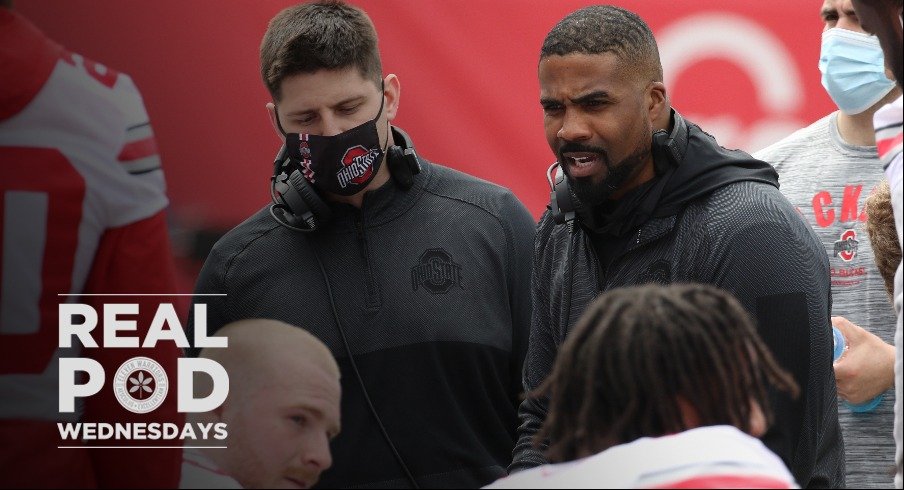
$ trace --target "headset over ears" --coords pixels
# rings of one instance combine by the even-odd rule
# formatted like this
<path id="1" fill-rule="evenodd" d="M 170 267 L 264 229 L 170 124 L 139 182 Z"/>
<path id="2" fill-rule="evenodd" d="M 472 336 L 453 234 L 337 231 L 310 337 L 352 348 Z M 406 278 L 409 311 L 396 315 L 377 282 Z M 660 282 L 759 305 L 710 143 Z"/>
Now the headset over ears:
<path id="1" fill-rule="evenodd" d="M 273 203 L 270 207 L 270 214 L 280 224 L 295 231 L 306 232 L 315 231 L 330 221 L 332 213 L 329 207 L 302 174 L 300 162 L 291 159 L 284 144 L 277 154 L 274 163 L 274 171 L 271 177 L 271 199 Z M 391 177 L 402 190 L 409 190 L 414 182 L 414 176 L 421 171 L 421 165 L 410 137 L 401 129 L 391 126 L 394 140 L 396 144 L 389 147 L 386 153 L 386 161 Z M 287 137 L 288 144 L 293 144 L 292 138 L 298 138 L 297 134 L 289 133 Z"/>
<path id="2" fill-rule="evenodd" d="M 547 169 L 547 180 L 551 188 L 550 201 L 551 213 L 556 224 L 562 224 L 575 220 L 577 208 L 569 183 L 559 162 L 555 162 Z M 662 162 L 677 166 L 681 161 L 681 148 L 682 144 L 686 145 L 687 134 L 685 120 L 678 114 L 674 112 L 674 124 L 671 133 L 664 130 L 656 130 L 652 136 L 652 153 L 657 166 Z"/>

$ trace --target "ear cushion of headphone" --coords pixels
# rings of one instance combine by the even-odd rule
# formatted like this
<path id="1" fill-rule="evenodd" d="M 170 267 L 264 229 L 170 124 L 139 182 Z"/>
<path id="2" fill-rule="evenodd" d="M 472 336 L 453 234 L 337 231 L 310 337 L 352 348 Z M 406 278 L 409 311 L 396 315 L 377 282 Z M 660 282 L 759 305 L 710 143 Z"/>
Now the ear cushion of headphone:
<path id="1" fill-rule="evenodd" d="M 328 222 L 331 218 L 332 211 L 325 202 L 319 196 L 308 181 L 296 170 L 290 175 L 289 180 L 290 187 L 295 190 L 303 202 L 310 210 L 319 225 Z M 301 207 L 287 199 L 286 202 L 293 214 L 297 215 L 305 211 L 296 208 Z"/>
<path id="2" fill-rule="evenodd" d="M 404 155 L 402 149 L 397 145 L 391 145 L 387 150 L 387 161 L 391 166 L 395 165 L 403 160 Z"/>

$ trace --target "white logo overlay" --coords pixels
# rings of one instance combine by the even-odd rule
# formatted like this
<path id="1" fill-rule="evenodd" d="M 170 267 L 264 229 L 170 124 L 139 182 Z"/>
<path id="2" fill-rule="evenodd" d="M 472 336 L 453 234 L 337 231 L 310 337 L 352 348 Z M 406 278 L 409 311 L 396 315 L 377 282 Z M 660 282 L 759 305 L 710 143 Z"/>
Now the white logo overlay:
<path id="1" fill-rule="evenodd" d="M 64 357 L 59 359 L 59 414 L 80 413 L 86 399 L 106 389 L 112 390 L 116 400 L 127 411 L 138 415 L 137 421 L 57 422 L 61 440 L 107 440 L 120 441 L 143 440 L 177 441 L 214 439 L 221 442 L 228 437 L 226 423 L 163 422 L 167 417 L 157 417 L 141 423 L 141 416 L 158 410 L 172 397 L 170 377 L 175 369 L 175 407 L 177 413 L 199 413 L 213 411 L 222 405 L 229 393 L 229 377 L 222 365 L 212 359 L 175 357 L 174 349 L 163 349 L 169 356 L 165 359 L 153 359 L 154 353 L 160 354 L 158 343 L 173 342 L 178 349 L 197 348 L 228 348 L 228 339 L 224 337 L 207 337 L 206 305 L 199 303 L 194 308 L 194 343 L 189 343 L 173 304 L 161 303 L 148 327 L 141 329 L 142 337 L 135 336 L 139 331 L 138 322 L 134 318 L 139 312 L 139 304 L 105 304 L 101 313 L 88 304 L 64 303 L 59 305 L 59 347 L 64 349 L 79 348 L 84 357 Z M 106 372 L 115 366 L 105 366 L 92 356 L 92 349 L 129 349 L 137 354 L 118 366 L 109 380 Z M 197 397 L 194 388 L 195 378 L 208 377 L 203 397 Z M 103 333 L 91 335 L 100 323 Z M 166 409 L 171 413 L 173 405 Z M 58 446 L 64 448 L 77 446 Z"/>
<path id="2" fill-rule="evenodd" d="M 147 357 L 136 357 L 129 360 L 118 369 L 114 378 L 114 392 L 117 399 L 122 406 L 133 413 L 144 414 L 152 411 L 159 407 L 165 400 L 168 390 L 168 379 L 165 371 L 159 363 Z"/>

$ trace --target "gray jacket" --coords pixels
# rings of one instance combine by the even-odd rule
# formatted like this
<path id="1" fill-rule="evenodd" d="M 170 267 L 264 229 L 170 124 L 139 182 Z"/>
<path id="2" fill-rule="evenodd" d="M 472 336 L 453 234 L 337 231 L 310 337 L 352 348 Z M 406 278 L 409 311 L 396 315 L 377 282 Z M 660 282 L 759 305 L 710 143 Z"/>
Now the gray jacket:
<path id="1" fill-rule="evenodd" d="M 265 208 L 223 237 L 215 246 L 199 276 L 196 293 L 225 293 L 226 297 L 196 297 L 194 301 L 208 303 L 208 330 L 242 318 L 274 318 L 306 329 L 327 344 L 341 369 L 341 434 L 331 443 L 333 466 L 322 475 L 319 485 L 328 488 L 405 487 L 409 484 L 370 412 L 340 336 L 315 253 L 321 258 L 331 284 L 335 306 L 370 398 L 398 452 L 421 487 L 480 487 L 504 475 L 515 442 L 522 367 L 530 318 L 529 275 L 535 222 L 511 191 L 453 170 L 424 161 L 411 189 L 401 190 L 392 181 L 365 196 L 361 209 L 332 203 L 333 220 L 318 232 L 302 234 L 280 227 Z"/>

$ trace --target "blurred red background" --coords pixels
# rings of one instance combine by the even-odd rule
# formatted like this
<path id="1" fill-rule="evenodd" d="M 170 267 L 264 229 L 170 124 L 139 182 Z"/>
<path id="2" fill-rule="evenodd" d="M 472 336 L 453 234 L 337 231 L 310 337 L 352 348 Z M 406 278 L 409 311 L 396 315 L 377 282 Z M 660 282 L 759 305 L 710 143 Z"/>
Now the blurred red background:
<path id="1" fill-rule="evenodd" d="M 69 49 L 131 75 L 142 92 L 153 124 L 168 180 L 174 238 L 181 255 L 202 258 L 207 248 L 197 244 L 195 230 L 209 230 L 211 238 L 235 225 L 269 201 L 268 182 L 273 157 L 280 143 L 270 126 L 264 106 L 270 99 L 259 77 L 258 46 L 269 19 L 292 1 L 227 2 L 210 0 L 141 2 L 130 0 L 18 0 L 15 8 Z M 549 201 L 544 172 L 553 157 L 545 141 L 538 101 L 537 56 L 544 36 L 561 17 L 587 3 L 575 1 L 496 0 L 362 0 L 355 2 L 370 14 L 378 30 L 385 73 L 397 73 L 403 85 L 398 125 L 409 131 L 421 156 L 509 187 L 537 217 Z M 675 107 L 718 138 L 724 146 L 754 151 L 835 109 L 820 84 L 817 66 L 822 26 L 817 13 L 822 3 L 817 0 L 768 3 L 715 0 L 627 0 L 616 3 L 637 13 L 649 23 L 659 41 L 667 85 Z M 185 261 L 184 281 L 189 289 L 197 266 Z"/>

